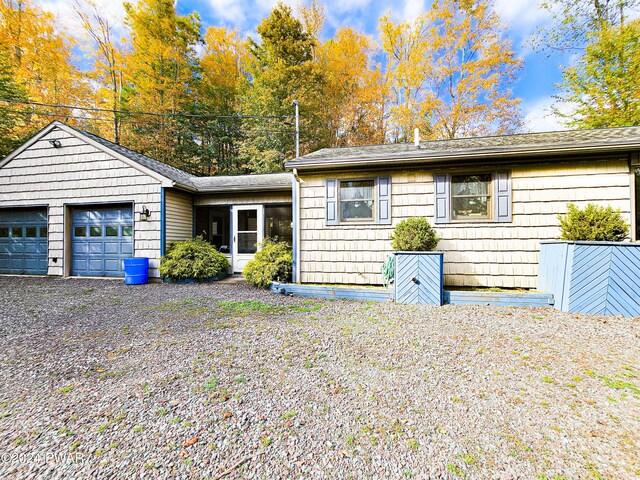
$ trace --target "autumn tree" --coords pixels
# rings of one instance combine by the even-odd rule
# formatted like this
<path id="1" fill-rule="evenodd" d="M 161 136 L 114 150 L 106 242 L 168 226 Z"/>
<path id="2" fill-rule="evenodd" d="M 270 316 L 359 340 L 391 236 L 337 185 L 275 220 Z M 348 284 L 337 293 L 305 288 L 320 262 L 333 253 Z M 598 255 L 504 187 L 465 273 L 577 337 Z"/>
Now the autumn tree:
<path id="1" fill-rule="evenodd" d="M 56 25 L 52 14 L 43 10 L 31 0 L 0 0 L 0 48 L 3 52 L 17 84 L 19 84 L 30 101 L 55 105 L 86 105 L 89 89 L 82 74 L 73 62 L 72 48 L 76 45 L 74 39 L 61 32 Z M 20 110 L 32 112 L 26 115 L 22 134 L 30 133 L 55 119 L 76 124 L 75 116 L 70 108 L 52 108 L 48 109 L 24 107 Z"/>
<path id="2" fill-rule="evenodd" d="M 15 110 L 11 104 L 4 104 L 4 102 L 0 102 L 0 158 L 2 158 L 16 148 L 25 140 L 21 134 L 24 128 L 22 115 Z M 8 100 L 13 100 L 22 101 L 27 99 L 24 89 L 15 81 L 15 74 L 5 51 L 0 50 L 0 98 Z"/>
<path id="3" fill-rule="evenodd" d="M 321 94 L 323 99 L 322 106 L 327 142 L 329 146 L 346 146 L 385 143 L 385 111 L 386 91 L 384 79 L 380 67 L 374 60 L 377 49 L 374 43 L 368 37 L 349 28 L 340 28 L 334 37 L 323 44 L 319 50 L 319 62 L 326 79 Z"/>
<path id="4" fill-rule="evenodd" d="M 593 42 L 588 45 L 584 54 L 577 63 L 563 70 L 564 82 L 560 85 L 561 91 L 559 98 L 564 102 L 573 105 L 572 112 L 564 115 L 570 125 L 582 128 L 595 128 L 640 125 L 640 20 L 634 20 L 618 27 L 606 27 L 596 34 Z"/>
<path id="5" fill-rule="evenodd" d="M 319 118 L 319 91 L 323 82 L 322 73 L 314 59 L 315 38 L 303 28 L 302 22 L 294 16 L 289 6 L 279 3 L 257 28 L 260 40 L 248 39 L 249 58 L 247 64 L 249 80 L 244 84 L 241 105 L 242 112 L 257 119 L 246 122 L 244 127 L 246 138 L 239 151 L 247 170 L 258 172 L 282 171 L 285 158 L 293 157 L 295 149 L 294 136 L 291 128 L 283 124 L 285 117 L 291 117 L 293 111 L 292 101 L 299 100 L 301 115 L 301 142 L 303 151 L 310 151 L 316 146 L 321 122 Z"/>
<path id="6" fill-rule="evenodd" d="M 513 51 L 510 42 L 504 38 L 504 29 L 490 2 L 473 2 L 469 0 L 440 0 L 434 2 L 430 10 L 412 23 L 394 24 L 386 17 L 382 18 L 380 27 L 384 49 L 390 59 L 388 81 L 395 94 L 394 105 L 391 110 L 392 118 L 400 131 L 398 138 L 406 140 L 415 125 L 420 128 L 426 138 L 456 138 L 466 136 L 513 133 L 521 128 L 519 101 L 510 89 L 522 64 Z"/>
<path id="7" fill-rule="evenodd" d="M 110 116 L 112 120 L 112 130 L 108 134 L 102 121 L 96 122 L 95 130 L 103 136 L 112 139 L 116 143 L 120 144 L 121 114 L 117 112 L 122 108 L 124 80 L 123 50 L 122 46 L 115 37 L 113 25 L 105 14 L 101 12 L 94 0 L 76 0 L 74 9 L 91 44 L 88 48 L 93 60 L 93 69 L 87 74 L 98 87 L 94 89 L 95 107 L 112 109 L 111 113 L 102 112 L 100 116 Z"/>
<path id="8" fill-rule="evenodd" d="M 639 32 L 638 20 L 628 20 L 638 15 L 639 0 L 549 0 L 542 6 L 550 11 L 553 21 L 534 36 L 533 43 L 541 50 L 557 51 L 573 54 L 573 64 L 562 68 L 563 80 L 558 86 L 559 90 L 553 112 L 566 120 L 568 125 L 581 128 L 596 128 L 640 124 L 640 92 L 638 88 L 640 61 L 638 38 Z"/>
<path id="9" fill-rule="evenodd" d="M 540 50 L 548 49 L 554 51 L 583 53 L 586 47 L 595 40 L 596 36 L 605 28 L 624 25 L 625 21 L 632 15 L 637 15 L 637 11 L 640 0 L 544 0 L 540 6 L 549 12 L 553 20 L 540 29 L 532 36 L 531 43 Z"/>
<path id="10" fill-rule="evenodd" d="M 134 118 L 125 143 L 155 158 L 189 169 L 196 167 L 194 159 L 182 158 L 176 154 L 176 149 L 185 142 L 193 141 L 190 134 L 184 134 L 175 116 L 188 110 L 193 101 L 192 92 L 195 82 L 195 74 L 197 61 L 195 47 L 200 41 L 200 17 L 195 13 L 185 16 L 177 15 L 173 0 L 140 0 L 135 4 L 125 3 L 126 23 L 130 30 L 131 51 L 125 58 L 128 81 L 123 93 L 123 107 L 133 112 L 151 112 L 159 115 L 155 116 L 139 115 Z"/>
<path id="11" fill-rule="evenodd" d="M 242 124 L 238 116 L 240 87 L 244 79 L 243 69 L 247 54 L 245 43 L 240 38 L 237 31 L 221 27 L 210 27 L 206 32 L 204 39 L 204 50 L 199 65 L 199 73 L 193 112 L 202 115 L 212 115 L 201 119 L 191 119 L 190 123 L 196 128 L 200 142 L 191 145 L 198 151 L 193 155 L 203 155 L 201 173 L 236 173 L 239 169 L 237 152 L 242 136 Z"/>
<path id="12" fill-rule="evenodd" d="M 416 20 L 398 23 L 393 22 L 388 14 L 380 18 L 379 27 L 380 37 L 382 48 L 386 56 L 386 84 L 389 94 L 389 112 L 391 118 L 389 136 L 394 142 L 407 141 L 417 126 L 424 133 L 431 132 L 430 118 L 431 112 L 427 107 L 426 100 L 428 86 L 426 77 L 432 60 L 430 56 L 429 33 L 430 17 L 426 13 L 419 16 Z"/>
<path id="13" fill-rule="evenodd" d="M 505 29 L 489 1 L 474 2 L 470 0 L 439 0 L 433 4 L 431 12 L 430 42 L 431 60 L 427 71 L 428 87 L 426 110 L 431 112 L 431 135 L 435 138 L 453 138 L 497 134 L 509 134 L 521 130 L 522 122 L 519 107 L 520 100 L 515 97 L 510 87 L 516 80 L 516 74 L 522 66 L 522 61 L 516 57 L 509 41 L 504 38 Z"/>

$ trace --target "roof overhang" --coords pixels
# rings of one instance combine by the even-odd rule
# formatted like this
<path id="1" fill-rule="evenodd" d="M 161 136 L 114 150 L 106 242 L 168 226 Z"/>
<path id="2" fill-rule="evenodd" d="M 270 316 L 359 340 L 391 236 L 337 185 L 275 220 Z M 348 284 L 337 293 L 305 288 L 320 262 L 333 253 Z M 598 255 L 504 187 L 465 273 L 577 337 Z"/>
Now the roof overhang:
<path id="1" fill-rule="evenodd" d="M 477 160 L 503 160 L 524 159 L 556 156 L 561 157 L 603 153 L 628 152 L 640 150 L 640 138 L 639 140 L 603 143 L 563 144 L 547 145 L 536 147 L 527 146 L 522 148 L 504 147 L 485 149 L 475 149 L 451 151 L 421 151 L 416 148 L 416 152 L 402 155 L 319 159 L 301 157 L 287 162 L 285 167 L 304 171 L 361 167 L 394 166 L 427 164 L 442 164 L 466 162 Z"/>

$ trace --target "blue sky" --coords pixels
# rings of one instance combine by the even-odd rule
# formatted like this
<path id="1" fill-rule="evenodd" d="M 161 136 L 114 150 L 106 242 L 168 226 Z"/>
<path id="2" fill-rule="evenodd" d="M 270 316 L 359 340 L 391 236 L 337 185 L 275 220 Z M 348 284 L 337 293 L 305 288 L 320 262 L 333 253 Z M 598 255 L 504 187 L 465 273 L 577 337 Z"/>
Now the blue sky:
<path id="1" fill-rule="evenodd" d="M 525 128 L 530 131 L 544 131 L 564 128 L 562 122 L 551 113 L 549 107 L 553 104 L 554 85 L 561 80 L 560 65 L 565 65 L 571 60 L 567 57 L 547 58 L 547 54 L 532 51 L 526 43 L 533 31 L 551 21 L 549 14 L 538 7 L 541 0 L 495 0 L 495 9 L 507 28 L 507 37 L 512 41 L 514 49 L 524 61 L 524 67 L 514 88 L 514 94 L 522 100 L 522 109 L 525 120 Z M 395 20 L 412 19 L 430 6 L 430 0 L 325 0 L 327 19 L 322 33 L 323 38 L 330 38 L 337 27 L 350 26 L 377 39 L 377 20 L 388 11 Z M 243 36 L 255 34 L 255 27 L 270 11 L 278 0 L 177 0 L 177 10 L 182 14 L 198 11 L 202 19 L 203 27 L 211 25 L 223 25 L 237 29 Z M 35 0 L 46 9 L 52 11 L 71 33 L 80 31 L 72 13 L 73 0 Z M 124 13 L 120 0 L 95 0 L 101 9 L 117 25 L 121 25 Z M 285 2 L 295 7 L 299 0 L 286 0 Z"/>

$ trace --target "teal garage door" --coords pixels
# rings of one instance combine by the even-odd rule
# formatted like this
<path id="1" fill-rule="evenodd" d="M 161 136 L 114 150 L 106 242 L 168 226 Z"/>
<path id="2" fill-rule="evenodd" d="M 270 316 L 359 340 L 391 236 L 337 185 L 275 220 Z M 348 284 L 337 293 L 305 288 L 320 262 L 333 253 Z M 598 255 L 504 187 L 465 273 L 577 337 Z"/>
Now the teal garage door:
<path id="1" fill-rule="evenodd" d="M 46 208 L 13 208 L 9 209 L 0 209 L 0 274 L 38 274 L 43 275 L 47 274 L 47 254 L 48 250 L 47 213 Z"/>
<path id="2" fill-rule="evenodd" d="M 102 276 L 119 277 L 124 276 L 122 265 L 122 260 L 133 256 L 133 221 L 131 205 L 117 207 L 73 209 L 72 214 L 72 263 L 71 274 L 78 276 Z"/>

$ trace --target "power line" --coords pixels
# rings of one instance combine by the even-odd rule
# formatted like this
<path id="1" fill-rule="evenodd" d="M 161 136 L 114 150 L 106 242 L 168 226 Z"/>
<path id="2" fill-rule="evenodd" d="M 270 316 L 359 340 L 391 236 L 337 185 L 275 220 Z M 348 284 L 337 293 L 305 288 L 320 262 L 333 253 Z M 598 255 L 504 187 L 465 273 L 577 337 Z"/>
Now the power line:
<path id="1" fill-rule="evenodd" d="M 14 99 L 0 98 L 2 102 L 53 108 L 61 108 L 73 110 L 78 110 L 98 112 L 106 112 L 114 114 L 131 115 L 144 115 L 160 117 L 181 117 L 192 118 L 215 119 L 219 118 L 224 119 L 283 119 L 290 118 L 292 115 L 270 116 L 246 115 L 211 115 L 197 114 L 175 113 L 134 112 L 112 109 L 108 109 L 93 107 L 85 107 L 57 104 L 50 104 L 38 102 L 19 100 Z"/>
<path id="2" fill-rule="evenodd" d="M 78 120 L 109 122 L 113 122 L 113 119 L 98 117 L 82 116 L 71 113 L 72 114 L 61 114 L 31 110 L 10 110 L 10 112 L 22 115 L 31 115 L 53 117 L 66 117 Z M 124 126 L 142 126 L 155 127 L 163 125 L 157 122 L 137 122 L 128 120 L 121 124 Z M 286 134 L 294 134 L 296 130 L 286 129 L 277 130 L 275 129 L 259 129 L 255 131 L 259 133 Z M 209 130 L 212 128 L 208 126 L 203 126 L 202 128 Z"/>

